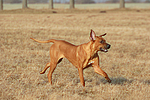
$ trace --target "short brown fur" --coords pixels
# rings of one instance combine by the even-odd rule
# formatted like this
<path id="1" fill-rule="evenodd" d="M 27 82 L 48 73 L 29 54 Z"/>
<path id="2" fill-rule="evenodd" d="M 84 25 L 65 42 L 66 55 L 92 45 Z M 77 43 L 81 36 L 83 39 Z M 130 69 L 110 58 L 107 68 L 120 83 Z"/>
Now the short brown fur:
<path id="1" fill-rule="evenodd" d="M 108 76 L 99 66 L 99 60 L 98 51 L 100 51 L 107 52 L 110 47 L 111 46 L 107 43 L 106 42 L 104 38 L 101 37 L 106 35 L 106 33 L 100 36 L 96 36 L 95 32 L 92 30 L 91 29 L 90 38 L 91 40 L 87 43 L 82 44 L 77 46 L 63 40 L 55 40 L 53 39 L 45 41 L 41 41 L 31 38 L 33 40 L 40 43 L 47 43 L 51 42 L 55 43 L 51 46 L 50 53 L 51 60 L 50 62 L 46 64 L 45 68 L 40 72 L 40 74 L 44 74 L 46 70 L 50 67 L 50 69 L 48 75 L 48 79 L 51 84 L 52 84 L 52 74 L 56 67 L 59 62 L 61 62 L 62 58 L 66 58 L 77 68 L 78 68 L 79 73 L 80 81 L 83 86 L 85 86 L 85 83 L 83 75 L 83 69 L 90 65 L 93 67 L 95 72 L 105 77 L 105 79 L 109 82 L 111 82 L 110 78 Z"/>

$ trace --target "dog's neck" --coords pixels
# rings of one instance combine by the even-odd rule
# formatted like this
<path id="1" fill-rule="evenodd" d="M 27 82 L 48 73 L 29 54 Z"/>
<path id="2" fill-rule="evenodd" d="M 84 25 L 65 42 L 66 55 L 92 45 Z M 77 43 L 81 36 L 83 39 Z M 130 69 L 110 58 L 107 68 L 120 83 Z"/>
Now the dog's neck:
<path id="1" fill-rule="evenodd" d="M 94 45 L 95 46 L 93 41 L 89 41 L 88 43 L 83 44 L 83 48 L 87 53 L 88 51 L 88 55 L 90 58 L 94 56 L 98 51 L 99 50 L 94 49 Z"/>
<path id="2" fill-rule="evenodd" d="M 89 43 L 90 47 L 89 49 L 91 50 L 91 57 L 95 55 L 95 54 L 99 51 L 95 49 L 95 46 L 94 41 L 90 41 Z"/>

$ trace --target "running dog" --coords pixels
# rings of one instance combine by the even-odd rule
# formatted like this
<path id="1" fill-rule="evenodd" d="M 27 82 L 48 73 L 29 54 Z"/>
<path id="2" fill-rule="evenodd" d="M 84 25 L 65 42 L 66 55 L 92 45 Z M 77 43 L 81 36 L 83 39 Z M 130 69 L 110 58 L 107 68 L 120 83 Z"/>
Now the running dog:
<path id="1" fill-rule="evenodd" d="M 99 64 L 99 60 L 98 51 L 107 52 L 108 52 L 108 50 L 111 46 L 110 44 L 106 43 L 106 40 L 102 37 L 106 35 L 106 33 L 102 35 L 98 36 L 96 36 L 95 32 L 92 30 L 91 29 L 90 36 L 90 41 L 87 43 L 82 44 L 77 46 L 63 40 L 58 40 L 52 39 L 45 41 L 41 41 L 31 38 L 33 40 L 40 43 L 48 43 L 50 42 L 55 43 L 51 46 L 50 50 L 50 54 L 51 60 L 50 62 L 46 64 L 45 68 L 40 72 L 40 74 L 44 74 L 46 70 L 50 67 L 50 69 L 48 75 L 47 74 L 49 82 L 52 84 L 52 74 L 55 69 L 57 65 L 57 64 L 61 62 L 63 58 L 67 58 L 76 68 L 78 68 L 79 75 L 81 84 L 84 86 L 85 86 L 85 83 L 83 75 L 83 69 L 87 68 L 88 66 L 92 66 L 95 72 L 103 76 L 108 82 L 112 82 L 111 81 L 107 74 L 100 68 Z"/>

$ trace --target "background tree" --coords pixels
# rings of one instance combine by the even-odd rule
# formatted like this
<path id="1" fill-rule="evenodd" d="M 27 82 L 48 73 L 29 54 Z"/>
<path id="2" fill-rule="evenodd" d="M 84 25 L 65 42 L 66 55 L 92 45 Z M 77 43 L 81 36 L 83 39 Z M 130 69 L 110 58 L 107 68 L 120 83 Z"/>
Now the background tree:
<path id="1" fill-rule="evenodd" d="M 22 0 L 22 8 L 27 8 L 27 0 Z"/>
<path id="2" fill-rule="evenodd" d="M 53 0 L 49 0 L 49 8 L 52 9 L 53 9 Z"/>
<path id="3" fill-rule="evenodd" d="M 120 8 L 125 8 L 125 1 L 124 0 L 120 0 Z"/>
<path id="4" fill-rule="evenodd" d="M 0 0 L 0 10 L 3 10 L 3 0 Z"/>
<path id="5" fill-rule="evenodd" d="M 70 0 L 70 9 L 73 9 L 74 7 L 74 0 Z"/>

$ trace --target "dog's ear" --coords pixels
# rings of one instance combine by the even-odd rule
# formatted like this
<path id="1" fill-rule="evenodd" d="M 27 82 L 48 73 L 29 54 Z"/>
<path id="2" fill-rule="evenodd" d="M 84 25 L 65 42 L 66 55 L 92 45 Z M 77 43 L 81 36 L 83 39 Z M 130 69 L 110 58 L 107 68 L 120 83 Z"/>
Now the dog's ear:
<path id="1" fill-rule="evenodd" d="M 95 32 L 91 29 L 90 36 L 90 40 L 95 41 L 96 40 L 96 36 Z"/>
<path id="2" fill-rule="evenodd" d="M 106 35 L 108 33 L 106 33 L 104 34 L 99 36 L 101 37 Z"/>

